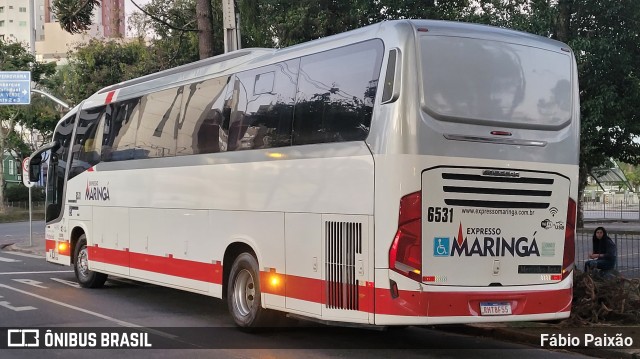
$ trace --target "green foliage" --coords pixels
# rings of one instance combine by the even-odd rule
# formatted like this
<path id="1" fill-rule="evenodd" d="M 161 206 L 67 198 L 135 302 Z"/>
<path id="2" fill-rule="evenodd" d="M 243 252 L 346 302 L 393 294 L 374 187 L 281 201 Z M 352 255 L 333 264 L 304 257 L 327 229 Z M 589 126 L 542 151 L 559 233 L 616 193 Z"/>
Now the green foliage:
<path id="1" fill-rule="evenodd" d="M 243 47 L 261 46 L 272 47 L 284 47 L 350 30 L 374 23 L 384 19 L 381 6 L 384 1 L 357 0 L 347 1 L 311 0 L 289 1 L 267 0 L 263 1 L 251 0 L 239 1 L 239 8 L 241 16 L 241 27 Z"/>
<path id="2" fill-rule="evenodd" d="M 572 5 L 573 12 L 569 44 L 577 55 L 580 79 L 582 132 L 582 163 L 589 169 L 612 157 L 634 165 L 640 163 L 640 145 L 634 140 L 640 132 L 640 119 L 638 115 L 638 104 L 640 104 L 640 52 L 638 47 L 640 35 L 640 2 L 629 0 L 575 0 Z"/>
<path id="3" fill-rule="evenodd" d="M 426 0 L 351 0 L 347 1 L 325 0 L 238 0 L 243 47 L 283 47 L 342 32 L 389 19 L 422 18 L 467 21 L 511 28 L 561 40 L 571 45 L 577 59 L 579 74 L 582 129 L 581 134 L 581 178 L 591 169 L 598 166 L 611 157 L 635 164 L 640 163 L 640 147 L 635 139 L 640 130 L 637 107 L 640 102 L 640 53 L 638 46 L 640 35 L 640 2 L 635 0 L 452 0 L 446 1 Z M 198 58 L 198 36 L 196 31 L 195 0 L 153 0 L 143 7 L 154 19 L 139 14 L 133 24 L 140 35 L 155 34 L 148 48 L 141 41 L 133 45 L 103 45 L 93 44 L 80 51 L 68 69 L 60 73 L 66 91 L 72 94 L 66 97 L 77 103 L 101 87 L 133 77 L 194 61 Z M 221 5 L 219 1 L 210 1 L 213 16 L 214 48 L 216 53 L 222 53 L 223 42 Z M 69 13 L 87 0 L 56 0 L 53 4 L 66 4 L 65 11 Z"/>
<path id="4" fill-rule="evenodd" d="M 57 17 L 62 28 L 69 33 L 81 33 L 89 29 L 93 12 L 96 6 L 100 6 L 100 0 L 53 0 L 51 3 L 51 10 Z"/>
<path id="5" fill-rule="evenodd" d="M 620 163 L 619 166 L 623 172 L 625 176 L 633 188 L 634 192 L 636 192 L 640 186 L 640 166 L 636 166 L 624 163 Z"/>
<path id="6" fill-rule="evenodd" d="M 153 58 L 146 45 L 140 41 L 135 41 L 123 43 L 118 41 L 101 42 L 95 39 L 86 45 L 78 47 L 71 57 L 68 65 L 59 70 L 51 81 L 52 86 L 56 87 L 56 91 L 63 93 L 65 98 L 69 99 L 72 103 L 77 104 L 102 88 L 114 84 L 157 71 L 158 61 Z"/>
<path id="7" fill-rule="evenodd" d="M 51 102 L 44 102 L 36 97 L 32 97 L 32 105 L 4 105 L 0 106 L 0 154 L 10 151 L 15 151 L 24 157 L 34 149 L 22 139 L 15 131 L 16 125 L 30 129 L 40 129 L 44 134 L 50 133 L 55 125 L 55 108 Z M 37 62 L 31 53 L 19 43 L 6 42 L 0 39 L 0 71 L 30 71 L 32 80 L 39 86 L 50 76 L 55 72 L 55 64 L 46 64 Z M 0 213 L 4 212 L 4 194 L 0 189 Z M 0 185 L 4 184 L 4 173 L 0 167 Z"/>
<path id="8" fill-rule="evenodd" d="M 11 186 L 7 187 L 5 191 L 5 200 L 8 202 L 28 202 L 29 198 L 29 189 L 20 183 L 19 185 Z M 43 187 L 32 187 L 32 201 L 37 202 L 41 202 L 45 200 L 45 192 Z"/>

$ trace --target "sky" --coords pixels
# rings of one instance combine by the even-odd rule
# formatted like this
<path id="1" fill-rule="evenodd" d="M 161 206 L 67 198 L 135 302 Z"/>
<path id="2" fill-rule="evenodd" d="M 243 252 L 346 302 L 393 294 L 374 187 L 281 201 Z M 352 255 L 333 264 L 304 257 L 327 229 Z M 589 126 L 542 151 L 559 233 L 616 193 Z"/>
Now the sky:
<path id="1" fill-rule="evenodd" d="M 135 11 L 137 11 L 137 9 L 131 2 L 131 0 L 125 0 L 125 12 L 127 15 L 134 12 Z M 134 0 L 136 3 L 137 4 L 141 6 L 150 2 L 150 0 Z"/>
<path id="2" fill-rule="evenodd" d="M 133 13 L 133 12 L 140 11 L 132 4 L 131 0 L 125 0 L 125 10 L 126 24 L 125 29 L 128 29 L 128 21 L 129 15 Z M 152 0 L 134 0 L 139 6 L 143 6 L 143 5 L 148 3 Z M 127 32 L 127 36 L 131 36 L 128 30 L 126 30 Z"/>

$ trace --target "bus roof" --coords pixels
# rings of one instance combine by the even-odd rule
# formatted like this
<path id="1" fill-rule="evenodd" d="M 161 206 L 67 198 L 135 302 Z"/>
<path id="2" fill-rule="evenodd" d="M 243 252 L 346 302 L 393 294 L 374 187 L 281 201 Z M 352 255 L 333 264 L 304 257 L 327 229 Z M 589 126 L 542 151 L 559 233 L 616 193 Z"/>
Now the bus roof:
<path id="1" fill-rule="evenodd" d="M 433 35 L 442 35 L 466 37 L 479 37 L 517 43 L 555 50 L 562 48 L 569 49 L 565 44 L 551 39 L 523 32 L 486 25 L 447 21 L 406 19 L 402 20 L 385 21 L 365 27 L 280 49 L 254 48 L 243 49 L 209 58 L 105 87 L 88 98 L 85 107 L 92 107 L 104 104 L 107 93 L 118 90 L 122 90 L 117 99 L 131 98 L 148 92 L 181 85 L 199 79 L 204 79 L 244 70 L 246 68 L 255 68 L 282 61 L 378 37 L 388 37 L 406 35 L 420 31 Z"/>

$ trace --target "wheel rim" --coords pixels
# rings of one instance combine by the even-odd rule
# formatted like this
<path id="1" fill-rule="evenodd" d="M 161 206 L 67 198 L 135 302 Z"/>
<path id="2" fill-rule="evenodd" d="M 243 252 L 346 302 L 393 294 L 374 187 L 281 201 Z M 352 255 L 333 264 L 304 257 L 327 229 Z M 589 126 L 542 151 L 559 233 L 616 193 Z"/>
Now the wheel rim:
<path id="1" fill-rule="evenodd" d="M 251 273 L 247 269 L 242 269 L 237 276 L 234 285 L 234 303 L 236 309 L 241 316 L 245 316 L 249 315 L 254 305 L 256 291 L 254 279 Z"/>
<path id="2" fill-rule="evenodd" d="M 79 252 L 78 254 L 77 263 L 78 275 L 84 279 L 84 278 L 88 277 L 89 273 L 88 264 L 88 260 L 87 249 L 85 245 Z"/>

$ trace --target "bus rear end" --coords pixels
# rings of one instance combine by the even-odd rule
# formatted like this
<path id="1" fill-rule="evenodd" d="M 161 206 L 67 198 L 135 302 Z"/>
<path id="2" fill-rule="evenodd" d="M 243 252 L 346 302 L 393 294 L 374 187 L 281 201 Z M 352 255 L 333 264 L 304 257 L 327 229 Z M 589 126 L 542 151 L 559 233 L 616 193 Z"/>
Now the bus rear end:
<path id="1" fill-rule="evenodd" d="M 570 316 L 578 178 L 579 114 L 576 68 L 572 53 L 565 44 L 527 34 L 481 26 L 416 21 L 412 23 L 416 49 L 401 49 L 404 58 L 397 65 L 401 70 L 402 87 L 397 101 L 380 107 L 396 122 L 388 142 L 373 147 L 380 150 L 376 156 L 376 263 L 388 263 L 388 268 L 378 264 L 376 271 L 376 324 L 427 324 L 560 319 Z"/>

